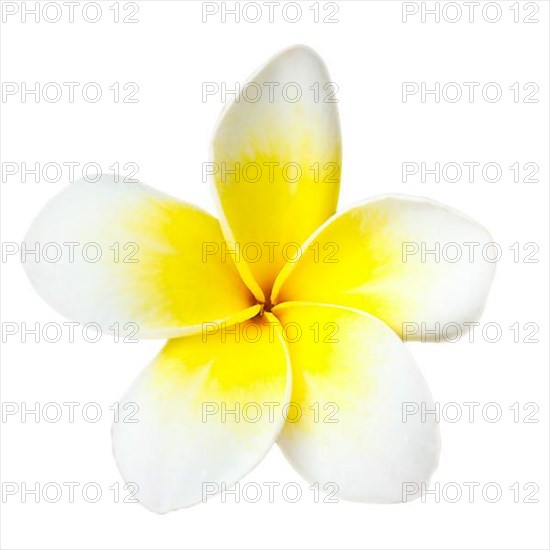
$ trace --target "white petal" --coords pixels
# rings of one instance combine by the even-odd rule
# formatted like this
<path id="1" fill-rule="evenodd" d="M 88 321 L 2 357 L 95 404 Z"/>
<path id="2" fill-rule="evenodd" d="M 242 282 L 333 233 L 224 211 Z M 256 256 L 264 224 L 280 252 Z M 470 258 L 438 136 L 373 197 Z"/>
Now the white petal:
<path id="1" fill-rule="evenodd" d="M 437 338 L 463 332 L 466 323 L 476 321 L 481 315 L 494 274 L 495 264 L 482 254 L 483 248 L 493 240 L 484 228 L 464 215 L 441 204 L 428 200 L 397 196 L 390 196 L 366 202 L 336 215 L 319 228 L 302 247 L 304 254 L 298 262 L 287 265 L 279 275 L 273 290 L 272 303 L 296 300 L 338 304 L 360 309 L 382 320 L 407 339 Z"/>
<path id="2" fill-rule="evenodd" d="M 277 324 L 276 318 L 267 319 L 268 315 L 237 325 L 239 339 L 228 330 L 224 333 L 221 328 L 214 334 L 206 333 L 169 341 L 155 362 L 142 373 L 121 402 L 121 411 L 129 403 L 135 403 L 139 409 L 135 416 L 137 423 L 116 422 L 113 426 L 113 448 L 118 465 L 125 480 L 137 484 L 139 502 L 155 512 L 165 512 L 199 503 L 210 495 L 230 487 L 253 468 L 267 452 L 277 437 L 284 422 L 282 411 L 290 396 L 290 377 L 288 357 L 278 329 L 272 331 L 267 323 Z M 264 403 L 278 402 L 277 414 L 270 415 Z"/>
<path id="3" fill-rule="evenodd" d="M 137 329 L 137 337 L 170 337 L 200 330 L 201 323 L 225 319 L 242 320 L 252 317 L 258 309 L 252 296 L 242 281 L 232 261 L 222 261 L 221 255 L 205 255 L 205 244 L 219 245 L 223 240 L 218 221 L 202 210 L 171 198 L 141 184 L 116 182 L 112 176 L 103 175 L 99 182 L 78 181 L 70 185 L 51 200 L 34 221 L 26 237 L 26 247 L 44 252 L 38 255 L 26 254 L 25 270 L 41 297 L 67 317 L 84 323 L 97 322 L 105 331 L 118 322 L 118 334 L 132 334 Z M 125 328 L 127 322 L 138 326 Z M 56 260 L 48 262 L 46 255 Z"/>
<path id="4" fill-rule="evenodd" d="M 339 122 L 336 103 L 332 93 L 335 88 L 321 58 L 307 46 L 296 46 L 279 53 L 252 77 L 238 99 L 225 110 L 217 129 L 213 144 L 213 158 L 217 171 L 214 177 L 217 194 L 223 212 L 222 223 L 227 240 L 237 249 L 242 260 L 237 264 L 249 286 L 259 296 L 269 296 L 273 282 L 286 257 L 294 254 L 292 243 L 300 244 L 335 211 L 339 192 L 341 153 Z M 248 100 L 258 88 L 262 91 L 259 101 Z"/>
<path id="5" fill-rule="evenodd" d="M 292 323 L 300 327 L 302 337 L 295 342 L 287 343 L 291 360 L 293 380 L 292 401 L 303 414 L 298 422 L 296 414 L 290 415 L 278 442 L 292 464 L 306 479 L 330 490 L 337 490 L 336 498 L 376 503 L 403 502 L 407 488 L 427 483 L 437 465 L 439 452 L 439 429 L 432 416 L 423 419 L 421 414 L 407 414 L 423 406 L 433 409 L 433 402 L 428 388 L 406 347 L 389 327 L 366 313 L 342 307 L 294 302 L 275 307 L 273 312 L 285 327 Z"/>

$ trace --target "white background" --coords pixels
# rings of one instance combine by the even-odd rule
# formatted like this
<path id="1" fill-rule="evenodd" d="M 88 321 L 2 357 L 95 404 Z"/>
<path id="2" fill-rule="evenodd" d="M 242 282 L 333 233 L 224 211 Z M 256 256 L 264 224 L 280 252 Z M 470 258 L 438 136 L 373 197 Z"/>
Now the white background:
<path id="1" fill-rule="evenodd" d="M 98 402 L 105 414 L 98 423 L 64 419 L 56 423 L 11 417 L 2 423 L 2 482 L 34 483 L 95 482 L 104 490 L 99 503 L 85 502 L 77 488 L 75 503 L 22 502 L 18 494 L 2 505 L 1 543 L 3 548 L 111 549 L 242 548 L 548 548 L 548 68 L 549 4 L 536 2 L 538 23 L 522 22 L 533 9 L 519 4 L 521 22 L 515 24 L 512 2 L 500 2 L 501 21 L 488 23 L 477 6 L 473 23 L 468 21 L 466 5 L 459 23 L 421 21 L 419 13 L 403 23 L 401 1 L 338 1 L 337 23 L 314 23 L 311 2 L 302 2 L 302 17 L 295 23 L 285 22 L 278 7 L 272 24 L 265 10 L 260 23 L 221 21 L 220 14 L 203 23 L 200 1 L 139 2 L 138 23 L 115 23 L 111 1 L 100 2 L 103 14 L 96 24 L 83 21 L 81 6 L 75 8 L 75 23 L 69 23 L 66 8 L 59 23 L 21 21 L 21 11 L 1 25 L 3 82 L 98 82 L 105 96 L 97 103 L 84 102 L 78 88 L 75 102 L 21 101 L 21 95 L 4 97 L 2 105 L 2 159 L 3 163 L 96 162 L 107 172 L 113 163 L 137 162 L 139 180 L 214 212 L 210 184 L 202 182 L 201 165 L 207 160 L 211 135 L 223 104 L 220 95 L 201 101 L 202 82 L 244 83 L 247 76 L 276 52 L 296 43 L 306 43 L 320 52 L 337 84 L 344 146 L 344 162 L 340 208 L 372 195 L 395 192 L 432 197 L 465 212 L 486 226 L 504 251 L 481 323 L 498 322 L 504 332 L 499 342 L 409 344 L 437 402 L 497 402 L 504 412 L 501 421 L 489 423 L 478 413 L 473 421 L 442 422 L 442 456 L 433 483 L 497 482 L 504 491 L 499 503 L 486 502 L 479 489 L 472 504 L 465 493 L 457 503 L 433 499 L 398 505 L 313 502 L 313 494 L 275 448 L 242 482 L 301 482 L 303 497 L 296 503 L 263 498 L 259 503 L 213 501 L 160 517 L 132 503 L 115 503 L 110 486 L 122 483 L 111 454 L 109 406 L 118 400 L 135 377 L 161 347 L 163 342 L 115 343 L 106 335 L 96 344 L 86 342 L 77 330 L 76 342 L 21 342 L 21 335 L 8 337 L 2 352 L 2 399 L 6 402 Z M 45 202 L 69 182 L 68 172 L 57 183 L 22 181 L 19 174 L 2 180 L 2 241 L 20 242 L 32 220 Z M 2 264 L 2 322 L 41 323 L 65 321 L 34 293 L 16 256 Z M 501 181 L 490 183 L 477 174 L 474 182 L 401 181 L 401 163 L 497 162 L 503 169 Z M 473 102 L 420 101 L 418 94 L 403 104 L 401 94 L 402 82 L 480 82 Z M 508 167 L 514 163 L 537 162 L 539 183 L 515 183 Z M 539 423 L 515 423 L 509 405 L 537 402 Z M 109 85 L 136 81 L 138 103 L 115 103 Z M 514 503 L 511 484 L 537 483 L 539 503 Z M 509 85 L 536 82 L 538 103 L 515 103 Z M 515 263 L 509 245 L 536 242 L 538 263 Z M 539 324 L 538 343 L 515 343 L 510 325 Z M 481 85 L 496 81 L 504 91 L 501 100 L 490 104 L 480 95 Z M 126 2 L 120 2 L 121 18 L 131 12 Z M 321 2 L 321 18 L 333 11 Z"/>

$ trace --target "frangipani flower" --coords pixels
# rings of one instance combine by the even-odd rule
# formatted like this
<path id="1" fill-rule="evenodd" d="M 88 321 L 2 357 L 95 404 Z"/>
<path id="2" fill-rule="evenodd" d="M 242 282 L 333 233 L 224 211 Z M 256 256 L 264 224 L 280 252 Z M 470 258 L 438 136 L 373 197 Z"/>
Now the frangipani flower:
<path id="1" fill-rule="evenodd" d="M 339 498 L 377 503 L 402 501 L 403 483 L 427 483 L 439 460 L 439 432 L 432 418 L 402 418 L 403 403 L 434 405 L 428 387 L 400 337 L 404 323 L 426 323 L 428 327 L 472 321 L 479 317 L 493 276 L 493 264 L 463 258 L 455 262 L 403 257 L 403 243 L 424 243 L 429 251 L 436 244 L 492 241 L 486 230 L 458 212 L 428 200 L 398 196 L 380 197 L 335 214 L 339 190 L 341 148 L 337 105 L 312 92 L 327 89 L 330 78 L 320 58 L 309 48 L 298 46 L 280 53 L 250 80 L 256 84 L 272 83 L 274 94 L 263 93 L 255 102 L 242 96 L 225 110 L 212 143 L 216 188 L 221 223 L 208 213 L 139 184 L 118 183 L 106 175 L 97 183 L 78 181 L 53 198 L 33 223 L 26 240 L 30 245 L 50 243 L 98 243 L 104 255 L 93 263 L 64 247 L 60 261 L 26 263 L 27 274 L 40 294 L 64 315 L 82 322 L 98 322 L 106 331 L 130 321 L 138 324 L 141 338 L 169 338 L 159 355 L 133 384 L 121 403 L 135 402 L 139 405 L 138 422 L 113 424 L 113 450 L 124 479 L 139 484 L 139 500 L 152 511 L 163 512 L 195 504 L 204 499 L 205 487 L 229 487 L 249 472 L 276 441 L 299 473 L 312 482 L 337 484 Z M 107 251 L 116 243 L 137 243 L 136 262 L 117 260 Z M 290 243 L 300 248 L 297 260 L 287 249 Z M 277 92 L 291 82 L 293 94 Z M 240 170 L 252 168 L 245 178 Z"/>

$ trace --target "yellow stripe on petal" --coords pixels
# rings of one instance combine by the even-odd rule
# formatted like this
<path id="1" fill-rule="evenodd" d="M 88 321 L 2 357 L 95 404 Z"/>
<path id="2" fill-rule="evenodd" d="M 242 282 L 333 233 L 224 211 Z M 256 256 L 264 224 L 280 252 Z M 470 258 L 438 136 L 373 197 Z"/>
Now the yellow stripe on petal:
<path id="1" fill-rule="evenodd" d="M 153 511 L 163 512 L 199 503 L 211 495 L 230 487 L 253 468 L 271 447 L 284 423 L 283 412 L 290 395 L 290 378 L 289 361 L 277 320 L 267 315 L 233 326 L 208 324 L 200 334 L 169 341 L 155 361 L 138 378 L 121 402 L 121 410 L 137 410 L 134 423 L 120 421 L 113 425 L 113 443 L 115 456 L 123 477 L 129 482 L 136 483 L 139 490 L 136 496 L 141 503 Z"/>
<path id="2" fill-rule="evenodd" d="M 384 321 L 405 338 L 418 339 L 424 336 L 438 339 L 451 323 L 453 335 L 462 331 L 461 325 L 478 319 L 481 314 L 493 276 L 495 264 L 482 255 L 482 249 L 493 240 L 484 228 L 460 213 L 433 201 L 397 196 L 373 200 L 338 214 L 324 224 L 303 246 L 304 254 L 298 262 L 283 269 L 274 285 L 272 303 L 299 300 L 338 304 L 360 309 Z"/>
<path id="3" fill-rule="evenodd" d="M 262 295 L 269 296 L 274 279 L 286 260 L 295 256 L 297 247 L 335 211 L 339 190 L 341 151 L 339 124 L 334 94 L 335 88 L 321 59 L 309 48 L 298 46 L 285 51 L 274 58 L 243 87 L 240 97 L 224 113 L 216 133 L 213 145 L 214 160 L 212 170 L 224 218 L 221 225 L 236 254 L 243 277 L 261 301 Z M 258 100 L 253 101 L 252 90 L 262 89 Z"/>
<path id="4" fill-rule="evenodd" d="M 55 261 L 48 261 L 43 254 L 27 254 L 24 265 L 33 285 L 47 302 L 66 316 L 78 321 L 99 323 L 104 330 L 117 330 L 119 335 L 133 334 L 137 330 L 137 337 L 170 337 L 198 331 L 202 322 L 228 319 L 240 321 L 254 316 L 260 308 L 242 281 L 232 260 L 208 254 L 209 246 L 218 245 L 223 238 L 218 221 L 204 211 L 171 198 L 141 184 L 118 183 L 110 176 L 103 175 L 99 182 L 80 181 L 73 183 L 51 200 L 34 221 L 26 237 L 26 248 L 40 250 L 53 257 L 52 250 L 61 252 Z"/>
<path id="5" fill-rule="evenodd" d="M 363 312 L 337 306 L 295 302 L 288 302 L 275 307 L 273 311 L 284 328 L 293 325 L 301 327 L 301 338 L 287 340 L 292 369 L 292 392 L 293 414 L 289 416 L 278 442 L 291 464 L 308 480 L 333 493 L 335 498 L 367 502 L 401 502 L 407 489 L 408 498 L 414 496 L 411 487 L 417 487 L 416 497 L 437 466 L 439 453 L 439 431 L 433 415 L 425 418 L 420 414 L 421 408 L 433 411 L 433 402 L 428 388 L 406 347 L 392 330 L 379 320 Z"/>

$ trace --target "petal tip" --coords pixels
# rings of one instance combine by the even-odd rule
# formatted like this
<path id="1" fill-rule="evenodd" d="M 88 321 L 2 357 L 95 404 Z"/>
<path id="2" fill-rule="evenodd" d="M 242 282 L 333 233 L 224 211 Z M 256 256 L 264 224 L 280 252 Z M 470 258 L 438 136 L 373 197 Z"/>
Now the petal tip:
<path id="1" fill-rule="evenodd" d="M 298 67 L 303 68 L 311 67 L 323 73 L 327 73 L 327 68 L 322 58 L 315 49 L 305 44 L 295 44 L 278 52 L 268 61 L 264 67 L 272 67 L 276 65 L 287 65 L 292 67 L 293 69 Z"/>

